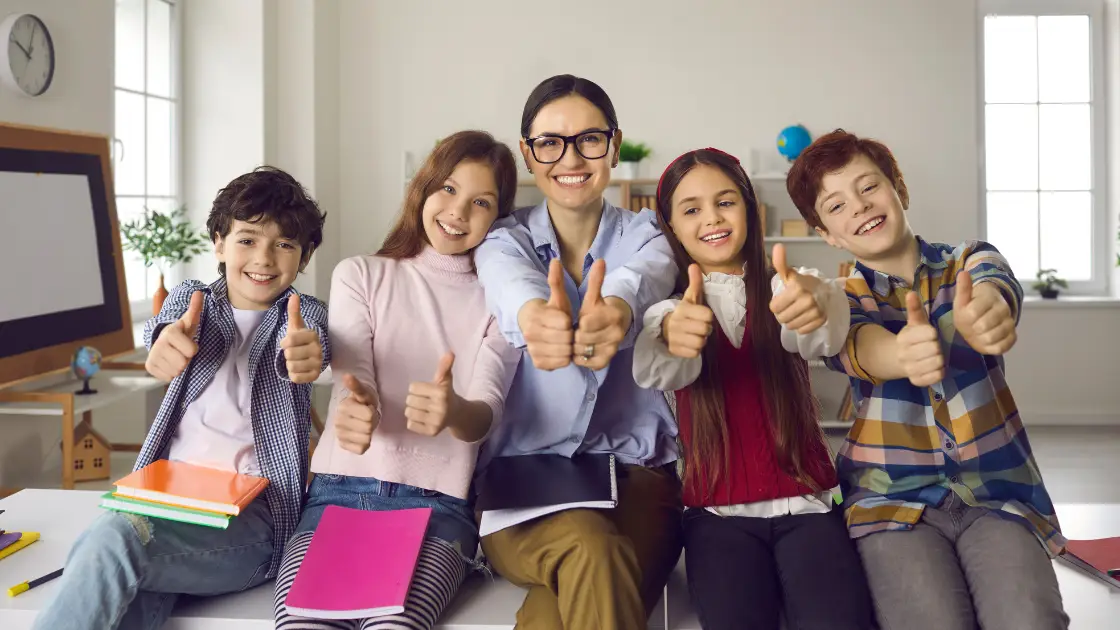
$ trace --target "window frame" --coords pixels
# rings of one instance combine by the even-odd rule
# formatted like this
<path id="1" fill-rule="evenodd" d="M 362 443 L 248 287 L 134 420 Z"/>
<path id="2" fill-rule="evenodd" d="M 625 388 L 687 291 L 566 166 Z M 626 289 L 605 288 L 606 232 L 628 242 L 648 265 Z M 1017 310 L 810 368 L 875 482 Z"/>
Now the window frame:
<path id="1" fill-rule="evenodd" d="M 1091 280 L 1071 281 L 1062 294 L 1076 295 L 1107 296 L 1111 291 L 1111 259 L 1107 180 L 1108 176 L 1106 123 L 1107 109 L 1107 87 L 1105 83 L 1105 9 L 1103 0 L 980 0 L 977 4 L 977 100 L 979 199 L 979 233 L 988 239 L 987 184 L 986 159 L 985 18 L 989 16 L 1037 16 L 1088 15 L 1090 23 L 1090 157 L 1092 164 L 1090 179 L 1091 219 Z M 1028 293 L 1035 278 L 1015 275 Z"/>
<path id="2" fill-rule="evenodd" d="M 178 207 L 182 202 L 183 171 L 182 166 L 182 24 L 181 13 L 183 0 L 144 0 L 143 61 L 144 89 L 138 90 L 119 86 L 115 74 L 113 84 L 114 108 L 113 165 L 115 170 L 117 163 L 119 146 L 126 156 L 129 149 L 119 137 L 116 125 L 116 96 L 122 92 L 139 96 L 144 99 L 144 132 L 145 156 L 143 172 L 144 194 L 122 194 L 114 190 L 114 200 L 118 207 L 121 199 L 148 201 L 155 199 L 170 200 L 172 207 Z M 148 195 L 148 172 L 150 161 L 147 150 L 149 134 L 147 98 L 154 98 L 166 101 L 170 104 L 172 119 L 170 144 L 172 164 L 171 181 L 173 196 Z M 168 5 L 170 12 L 169 89 L 170 97 L 150 92 L 148 82 L 148 1 L 157 1 Z M 152 280 L 154 268 L 145 268 L 145 298 L 129 301 L 132 324 L 140 324 L 151 318 L 152 296 L 156 288 Z M 126 277 L 129 262 L 125 259 Z M 114 5 L 114 22 L 118 10 Z"/>

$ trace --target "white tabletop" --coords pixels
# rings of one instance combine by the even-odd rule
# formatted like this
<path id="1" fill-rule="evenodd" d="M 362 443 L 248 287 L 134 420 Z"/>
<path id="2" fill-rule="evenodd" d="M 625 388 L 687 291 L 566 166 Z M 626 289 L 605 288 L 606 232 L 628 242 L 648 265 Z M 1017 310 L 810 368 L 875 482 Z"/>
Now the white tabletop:
<path id="1" fill-rule="evenodd" d="M 0 561 L 0 628 L 11 630 L 30 628 L 37 612 L 51 601 L 59 583 L 58 579 L 14 597 L 6 596 L 7 588 L 41 576 L 63 566 L 69 550 L 75 540 L 103 511 L 98 505 L 102 491 L 53 490 L 34 489 L 22 491 L 0 500 L 0 528 L 12 531 L 34 531 L 42 534 L 40 540 Z M 177 607 L 164 630 L 273 629 L 273 589 L 270 583 L 243 593 L 196 600 Z M 438 627 L 442 630 L 508 630 L 513 627 L 515 614 L 523 599 L 525 591 L 500 579 L 492 582 L 486 577 L 476 575 L 464 585 L 460 594 L 444 614 Z"/>
<path id="2" fill-rule="evenodd" d="M 58 579 L 13 598 L 6 595 L 7 587 L 39 577 L 63 566 L 69 549 L 80 533 L 103 512 L 98 506 L 101 491 L 49 490 L 35 489 L 22 491 L 0 501 L 0 528 L 12 531 L 34 531 L 43 534 L 40 540 L 0 561 L 0 629 L 9 630 L 29 629 L 37 611 L 52 600 Z M 272 629 L 272 587 L 270 583 L 243 593 L 195 601 L 177 608 L 165 630 Z M 468 582 L 445 613 L 437 627 L 444 630 L 508 630 L 513 627 L 514 616 L 523 599 L 525 591 L 500 579 L 493 581 L 477 574 Z M 1057 561 L 1054 563 L 1072 630 L 1097 630 L 1116 627 L 1120 616 L 1120 592 Z M 1120 504 L 1058 504 L 1057 511 L 1065 534 L 1070 538 L 1085 539 L 1120 535 Z M 668 627 L 674 630 L 699 630 L 699 625 L 689 603 L 682 559 L 668 586 Z M 660 604 L 650 619 L 650 629 L 664 628 L 665 609 Z"/>

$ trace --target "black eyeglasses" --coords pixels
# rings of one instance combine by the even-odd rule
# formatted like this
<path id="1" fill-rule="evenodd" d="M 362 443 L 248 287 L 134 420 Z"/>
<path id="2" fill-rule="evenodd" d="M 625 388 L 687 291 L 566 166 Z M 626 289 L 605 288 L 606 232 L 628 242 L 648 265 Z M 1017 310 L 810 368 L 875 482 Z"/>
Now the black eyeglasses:
<path id="1" fill-rule="evenodd" d="M 576 151 L 585 159 L 601 159 L 608 153 L 611 139 L 615 131 L 614 129 L 586 131 L 572 136 L 563 136 L 548 134 L 525 139 L 536 161 L 545 164 L 551 164 L 559 161 L 565 154 L 569 144 L 574 145 Z"/>

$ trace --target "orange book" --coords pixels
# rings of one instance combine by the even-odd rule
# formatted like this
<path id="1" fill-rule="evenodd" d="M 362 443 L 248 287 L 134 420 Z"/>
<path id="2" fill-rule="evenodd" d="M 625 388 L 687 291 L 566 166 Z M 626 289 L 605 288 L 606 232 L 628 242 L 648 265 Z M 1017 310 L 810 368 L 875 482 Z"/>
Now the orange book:
<path id="1" fill-rule="evenodd" d="M 231 515 L 237 515 L 257 497 L 268 484 L 268 479 L 195 465 L 178 461 L 158 460 L 116 482 L 114 495 Z"/>

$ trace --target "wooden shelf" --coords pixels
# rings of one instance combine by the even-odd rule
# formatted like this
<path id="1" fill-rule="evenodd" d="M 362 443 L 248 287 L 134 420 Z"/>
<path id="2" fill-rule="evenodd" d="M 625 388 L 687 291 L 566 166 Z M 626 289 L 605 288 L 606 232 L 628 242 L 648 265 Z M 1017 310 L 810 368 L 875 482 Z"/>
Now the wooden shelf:
<path id="1" fill-rule="evenodd" d="M 818 236 L 776 236 L 768 236 L 764 237 L 764 241 L 772 243 L 827 243 L 824 239 Z"/>

